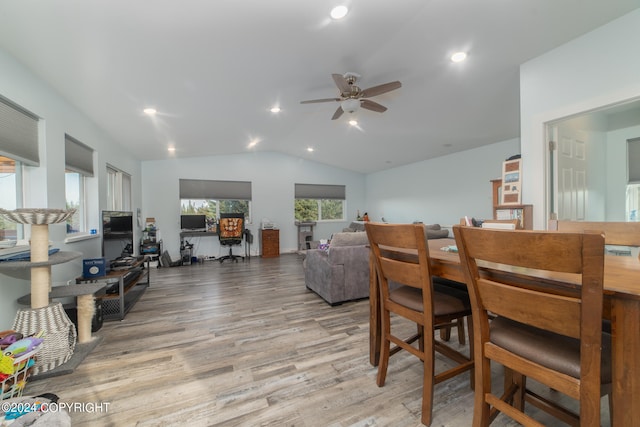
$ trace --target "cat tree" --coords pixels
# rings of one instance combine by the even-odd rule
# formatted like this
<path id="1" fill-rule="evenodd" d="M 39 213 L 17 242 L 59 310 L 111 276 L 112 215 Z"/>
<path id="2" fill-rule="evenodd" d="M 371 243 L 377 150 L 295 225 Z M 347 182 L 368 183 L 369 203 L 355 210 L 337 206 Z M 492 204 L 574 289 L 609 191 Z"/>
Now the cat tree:
<path id="1" fill-rule="evenodd" d="M 30 308 L 18 310 L 14 322 L 13 329 L 28 336 L 44 331 L 44 341 L 35 366 L 34 375 L 50 370 L 68 361 L 72 356 L 76 342 L 76 331 L 75 327 L 66 314 L 60 302 L 50 302 L 49 293 L 51 289 L 51 265 L 64 263 L 81 256 L 80 252 L 57 252 L 49 256 L 49 225 L 64 222 L 75 213 L 75 209 L 70 210 L 48 209 L 18 209 L 11 211 L 0 209 L 0 214 L 12 222 L 31 225 L 30 256 L 29 261 L 7 261 L 0 263 L 1 271 L 31 269 L 31 281 Z"/>

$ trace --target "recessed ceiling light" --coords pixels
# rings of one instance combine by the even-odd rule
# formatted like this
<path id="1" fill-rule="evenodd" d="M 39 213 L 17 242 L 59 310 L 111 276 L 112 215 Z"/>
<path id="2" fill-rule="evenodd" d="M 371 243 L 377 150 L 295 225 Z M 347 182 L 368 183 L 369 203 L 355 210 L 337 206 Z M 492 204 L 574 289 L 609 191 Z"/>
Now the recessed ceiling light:
<path id="1" fill-rule="evenodd" d="M 157 113 L 156 109 L 152 108 L 146 108 L 142 111 L 146 114 L 152 116 L 156 114 Z"/>
<path id="2" fill-rule="evenodd" d="M 280 107 L 276 106 L 275 106 L 270 109 L 270 111 L 273 113 L 279 113 L 281 111 Z"/>
<path id="3" fill-rule="evenodd" d="M 467 56 L 466 52 L 455 52 L 451 57 L 451 61 L 456 62 L 461 62 L 465 60 Z"/>
<path id="4" fill-rule="evenodd" d="M 176 150 L 176 148 L 172 146 L 170 146 L 169 148 L 168 146 L 168 151 L 171 152 L 175 152 Z"/>
<path id="5" fill-rule="evenodd" d="M 357 126 L 358 124 L 357 120 L 349 120 L 349 125 L 353 126 Z"/>
<path id="6" fill-rule="evenodd" d="M 252 148 L 256 146 L 257 146 L 260 141 L 260 139 L 259 138 L 255 138 L 251 140 L 248 145 L 248 148 Z"/>
<path id="7" fill-rule="evenodd" d="M 314 150 L 314 148 L 310 147 L 308 147 L 307 150 L 309 152 L 313 152 Z"/>
<path id="8" fill-rule="evenodd" d="M 349 9 L 345 6 L 341 5 L 342 6 L 337 6 L 331 10 L 330 14 L 331 18 L 336 20 L 344 18 L 348 13 Z"/>

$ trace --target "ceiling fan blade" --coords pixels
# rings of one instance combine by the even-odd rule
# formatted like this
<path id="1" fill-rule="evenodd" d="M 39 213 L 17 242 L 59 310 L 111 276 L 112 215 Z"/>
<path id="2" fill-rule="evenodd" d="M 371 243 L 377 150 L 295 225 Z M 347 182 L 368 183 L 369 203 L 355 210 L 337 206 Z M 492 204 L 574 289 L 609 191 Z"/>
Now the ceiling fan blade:
<path id="1" fill-rule="evenodd" d="M 351 90 L 350 86 L 344 76 L 340 74 L 335 74 L 335 73 L 331 75 L 333 79 L 339 89 L 341 93 L 349 93 Z"/>
<path id="2" fill-rule="evenodd" d="M 310 100 L 301 101 L 301 104 L 317 103 L 326 102 L 341 101 L 341 99 L 339 98 L 328 98 L 324 99 L 320 99 Z"/>
<path id="3" fill-rule="evenodd" d="M 373 101 L 367 99 L 363 99 L 362 101 L 361 99 L 361 106 L 362 108 L 381 113 L 387 110 L 387 107 Z"/>
<path id="4" fill-rule="evenodd" d="M 344 112 L 341 106 L 339 106 L 332 117 L 331 121 L 332 120 L 335 120 L 339 118 L 343 113 Z"/>
<path id="5" fill-rule="evenodd" d="M 401 82 L 397 81 L 393 81 L 395 82 L 391 82 L 369 88 L 362 91 L 362 97 L 370 97 L 378 95 L 397 89 L 401 87 Z"/>

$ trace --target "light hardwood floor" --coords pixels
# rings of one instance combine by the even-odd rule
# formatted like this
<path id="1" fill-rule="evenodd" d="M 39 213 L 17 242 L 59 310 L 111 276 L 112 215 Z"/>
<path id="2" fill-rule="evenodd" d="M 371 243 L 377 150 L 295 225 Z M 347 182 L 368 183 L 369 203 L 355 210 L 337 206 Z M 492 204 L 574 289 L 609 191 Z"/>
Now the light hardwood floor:
<path id="1" fill-rule="evenodd" d="M 366 300 L 331 307 L 304 286 L 302 258 L 297 255 L 284 255 L 277 258 L 262 259 L 257 257 L 235 263 L 211 261 L 190 266 L 151 270 L 151 286 L 123 321 L 107 322 L 97 334 L 104 339 L 72 374 L 34 381 L 27 384 L 25 395 L 54 392 L 66 403 L 108 403 L 108 411 L 90 412 L 75 411 L 70 414 L 75 426 L 419 426 L 422 367 L 413 355 L 399 354 L 391 358 L 386 385 L 380 389 L 375 382 L 376 369 L 369 364 L 368 353 L 369 308 Z M 470 426 L 473 412 L 473 393 L 469 388 L 468 373 L 436 386 L 433 426 Z M 515 426 L 514 422 L 498 417 L 494 426 Z"/>

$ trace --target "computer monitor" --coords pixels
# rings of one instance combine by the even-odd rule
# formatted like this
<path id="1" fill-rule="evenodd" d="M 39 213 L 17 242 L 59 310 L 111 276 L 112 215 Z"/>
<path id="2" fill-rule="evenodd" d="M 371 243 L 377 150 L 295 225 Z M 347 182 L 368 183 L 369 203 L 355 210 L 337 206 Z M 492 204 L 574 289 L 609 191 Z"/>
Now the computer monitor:
<path id="1" fill-rule="evenodd" d="M 181 215 L 180 221 L 181 225 L 181 229 L 184 231 L 206 231 L 207 227 L 206 222 L 206 215 L 190 214 Z"/>

